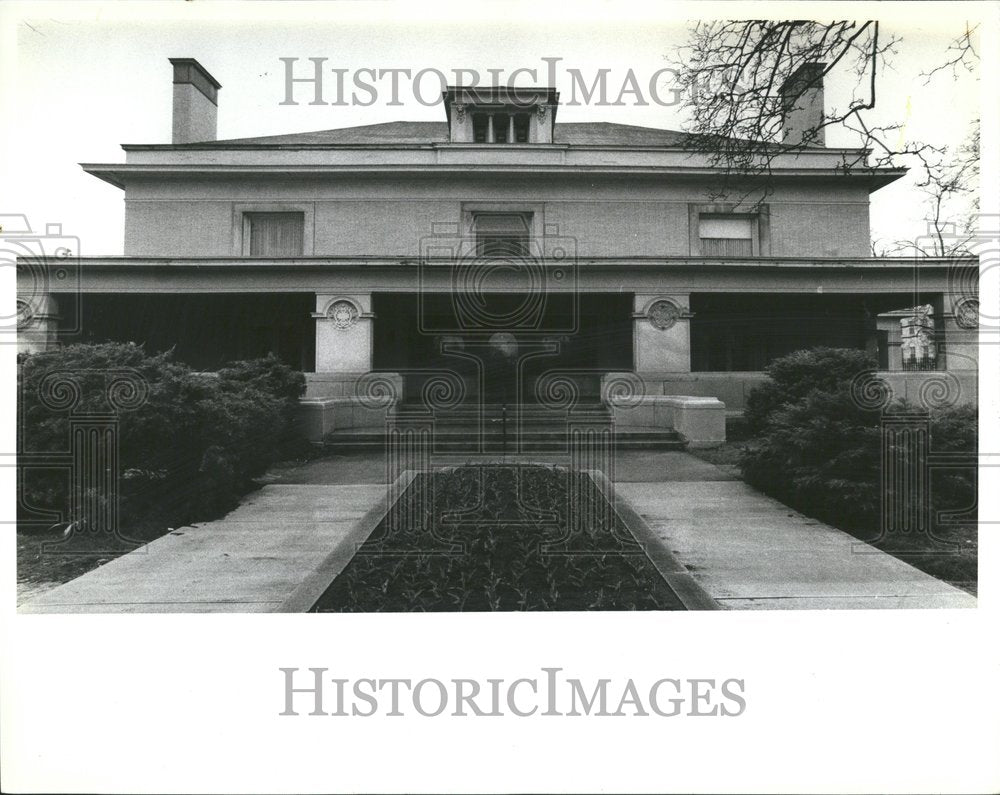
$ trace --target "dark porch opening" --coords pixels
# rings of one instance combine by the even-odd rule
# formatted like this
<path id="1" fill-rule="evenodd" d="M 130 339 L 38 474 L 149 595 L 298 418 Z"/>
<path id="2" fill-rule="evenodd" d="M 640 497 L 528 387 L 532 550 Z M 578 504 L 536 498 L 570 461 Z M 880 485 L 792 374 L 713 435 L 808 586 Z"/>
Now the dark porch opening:
<path id="1" fill-rule="evenodd" d="M 489 293 L 476 295 L 473 307 L 446 293 L 422 294 L 374 293 L 373 365 L 376 369 L 396 372 L 449 370 L 460 375 L 467 384 L 470 399 L 493 403 L 535 402 L 537 378 L 553 371 L 570 374 L 584 398 L 598 399 L 601 373 L 633 369 L 632 294 L 556 293 L 533 296 L 517 293 Z M 418 399 L 425 375 L 414 373 L 404 379 L 407 399 Z M 477 383 L 477 359 L 483 364 L 483 382 Z"/>
<path id="2" fill-rule="evenodd" d="M 690 295 L 692 371 L 761 371 L 773 360 L 798 350 L 820 346 L 855 348 L 869 351 L 884 369 L 887 365 L 886 337 L 876 330 L 877 314 L 922 304 L 940 305 L 939 296 L 927 294 L 767 294 L 698 293 Z"/>
<path id="3" fill-rule="evenodd" d="M 75 301 L 61 301 L 60 308 L 64 315 L 60 324 L 65 328 L 80 327 L 81 333 L 63 338 L 68 342 L 132 342 L 143 345 L 148 352 L 160 352 L 172 349 L 177 360 L 199 370 L 213 370 L 230 361 L 262 357 L 271 352 L 296 370 L 312 371 L 314 367 L 314 320 L 311 316 L 315 300 L 314 293 L 168 294 L 88 294 L 79 297 L 80 325 L 67 313 L 75 311 Z"/>

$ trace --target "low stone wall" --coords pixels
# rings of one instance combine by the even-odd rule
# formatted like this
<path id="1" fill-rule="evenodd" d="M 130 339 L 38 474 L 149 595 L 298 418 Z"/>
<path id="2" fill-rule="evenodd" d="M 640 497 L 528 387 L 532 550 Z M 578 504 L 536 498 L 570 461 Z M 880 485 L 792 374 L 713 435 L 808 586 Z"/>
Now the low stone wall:
<path id="1" fill-rule="evenodd" d="M 306 393 L 300 400 L 300 426 L 305 437 L 311 441 L 320 441 L 327 434 L 335 430 L 363 428 L 379 429 L 385 427 L 387 411 L 395 405 L 402 393 L 402 377 L 396 373 L 306 373 Z"/>
<path id="2" fill-rule="evenodd" d="M 653 396 L 670 396 L 711 397 L 723 402 L 729 414 L 741 414 L 745 405 L 746 397 L 752 389 L 768 378 L 761 372 L 706 372 L 702 373 L 609 373 L 603 380 L 605 384 L 618 381 L 623 383 L 632 382 L 638 394 Z"/>
<path id="3" fill-rule="evenodd" d="M 974 370 L 945 370 L 941 371 L 881 371 L 876 374 L 891 388 L 893 398 L 905 400 L 917 407 L 932 409 L 956 405 L 978 405 L 978 373 Z"/>
<path id="4" fill-rule="evenodd" d="M 609 373 L 602 378 L 602 400 L 613 409 L 616 423 L 623 426 L 643 426 L 675 429 L 693 446 L 715 445 L 725 441 L 725 417 L 742 415 L 749 392 L 768 378 L 763 372 L 643 373 Z M 307 439 L 318 441 L 333 430 L 349 428 L 384 428 L 387 411 L 395 405 L 402 393 L 403 381 L 399 373 L 367 373 L 323 374 L 307 373 L 307 390 L 301 401 L 301 424 Z M 948 370 L 944 371 L 881 371 L 877 374 L 890 388 L 894 397 L 924 408 L 938 408 L 950 405 L 976 404 L 978 400 L 978 373 L 973 370 Z"/>
<path id="5" fill-rule="evenodd" d="M 638 427 L 672 429 L 676 431 L 690 447 L 699 448 L 717 446 L 725 441 L 726 405 L 714 397 L 665 395 L 646 395 L 639 397 L 617 397 L 612 393 L 607 396 L 605 401 L 611 410 L 617 427 Z"/>
<path id="6" fill-rule="evenodd" d="M 636 395 L 697 396 L 716 398 L 724 403 L 729 416 L 740 416 L 745 409 L 747 396 L 753 389 L 767 380 L 767 375 L 758 371 L 735 371 L 730 372 L 674 373 L 608 373 L 603 380 L 603 384 L 618 383 L 627 391 Z M 889 385 L 895 398 L 905 399 L 914 404 L 932 408 L 947 405 L 977 404 L 978 400 L 978 374 L 973 368 L 931 371 L 880 371 L 876 374 Z"/>

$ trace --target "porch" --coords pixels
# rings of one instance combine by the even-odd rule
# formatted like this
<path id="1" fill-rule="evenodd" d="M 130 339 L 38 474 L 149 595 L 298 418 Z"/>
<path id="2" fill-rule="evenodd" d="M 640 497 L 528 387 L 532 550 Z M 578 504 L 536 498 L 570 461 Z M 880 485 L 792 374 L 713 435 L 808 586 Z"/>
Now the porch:
<path id="1" fill-rule="evenodd" d="M 82 258 L 58 279 L 45 262 L 19 263 L 20 296 L 25 309 L 18 340 L 23 350 L 38 350 L 63 342 L 113 340 L 141 342 L 149 350 L 173 350 L 176 358 L 208 371 L 230 360 L 274 353 L 308 377 L 302 417 L 313 439 L 343 428 L 384 428 L 387 412 L 403 405 L 445 411 L 456 406 L 610 406 L 619 427 L 676 424 L 679 411 L 714 417 L 741 413 L 749 390 L 760 381 L 767 362 L 792 350 L 818 345 L 862 348 L 872 353 L 900 398 L 920 395 L 924 384 L 942 372 L 957 385 L 958 402 L 976 401 L 977 338 L 975 289 L 950 260 L 606 258 L 535 262 L 529 280 L 499 270 L 484 287 L 456 284 L 453 263 L 393 257 L 260 259 L 232 258 L 115 258 Z M 913 372 L 903 367 L 901 316 L 918 304 L 929 308 L 929 320 L 918 331 L 931 333 L 936 354 L 931 371 Z"/>

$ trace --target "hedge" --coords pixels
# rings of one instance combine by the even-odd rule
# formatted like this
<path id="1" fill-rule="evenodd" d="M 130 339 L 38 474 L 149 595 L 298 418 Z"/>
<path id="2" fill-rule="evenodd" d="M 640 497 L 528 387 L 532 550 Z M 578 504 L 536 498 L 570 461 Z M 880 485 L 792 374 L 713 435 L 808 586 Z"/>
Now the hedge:
<path id="1" fill-rule="evenodd" d="M 30 452 L 67 450 L 71 414 L 109 413 L 108 387 L 116 373 L 139 385 L 138 406 L 116 410 L 119 471 L 119 523 L 122 528 L 150 523 L 174 526 L 210 518 L 234 506 L 270 464 L 296 448 L 300 442 L 293 423 L 297 398 L 304 390 L 304 377 L 273 357 L 229 364 L 217 373 L 199 373 L 174 360 L 170 353 L 151 355 L 135 344 L 108 343 L 92 345 L 70 345 L 54 351 L 22 357 L 19 363 L 19 392 L 22 412 L 19 427 L 21 449 Z M 68 481 L 64 471 L 26 471 L 22 480 L 19 518 L 30 521 L 38 509 L 68 511 Z M 79 385 L 79 399 L 74 407 L 55 411 L 45 397 L 59 371 Z"/>
<path id="2" fill-rule="evenodd" d="M 864 407 L 852 392 L 851 383 L 867 360 L 863 352 L 825 348 L 799 352 L 775 361 L 768 370 L 773 379 L 750 394 L 748 404 L 754 407 L 755 436 L 741 453 L 741 468 L 746 482 L 804 513 L 847 530 L 874 534 L 881 524 L 882 411 Z M 927 412 L 930 424 L 930 450 L 936 453 L 975 453 L 977 449 L 977 409 L 973 406 L 957 406 Z M 960 511 L 975 505 L 977 484 L 974 467 L 931 472 L 931 515 L 944 510 Z M 914 413 L 916 407 L 897 400 L 883 411 Z"/>
<path id="3" fill-rule="evenodd" d="M 872 371 L 876 368 L 876 361 L 866 351 L 839 348 L 818 347 L 795 352 L 775 360 L 764 369 L 770 379 L 751 391 L 747 398 L 744 419 L 750 433 L 758 433 L 764 429 L 771 414 L 783 406 L 791 405 L 805 398 L 813 390 L 831 392 L 844 384 L 848 384 L 859 374 Z"/>

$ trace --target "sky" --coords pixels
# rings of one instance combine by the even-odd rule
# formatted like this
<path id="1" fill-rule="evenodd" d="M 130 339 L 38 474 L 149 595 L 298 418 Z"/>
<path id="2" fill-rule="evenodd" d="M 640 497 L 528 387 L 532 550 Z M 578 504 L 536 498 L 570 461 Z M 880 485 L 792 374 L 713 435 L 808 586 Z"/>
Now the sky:
<path id="1" fill-rule="evenodd" d="M 485 75 L 488 69 L 536 68 L 545 83 L 545 58 L 559 58 L 556 82 L 565 102 L 570 92 L 568 69 L 578 69 L 589 81 L 599 69 L 608 69 L 608 84 L 616 94 L 630 68 L 644 86 L 685 41 L 688 22 L 694 15 L 739 16 L 751 6 L 632 5 L 582 4 L 570 19 L 559 6 L 511 1 L 498 5 L 326 3 L 45 3 L 0 5 L 4 49 L 2 62 L 5 90 L 0 171 L 3 212 L 26 213 L 34 228 L 61 222 L 64 233 L 79 236 L 82 255 L 122 254 L 124 204 L 119 190 L 81 171 L 79 162 L 123 162 L 122 143 L 166 143 L 170 140 L 172 77 L 168 57 L 196 57 L 223 85 L 219 98 L 219 138 L 229 138 L 305 131 L 398 120 L 444 120 L 443 107 L 421 105 L 404 77 L 396 106 L 384 79 L 377 101 L 369 107 L 310 105 L 308 90 L 296 88 L 297 106 L 284 105 L 284 58 L 300 58 L 295 67 L 308 74 L 309 58 L 326 57 L 325 68 L 346 68 L 349 79 L 357 69 L 474 69 Z M 981 86 L 974 75 L 941 75 L 925 86 L 918 73 L 943 60 L 948 43 L 961 33 L 974 5 L 954 5 L 946 15 L 927 3 L 928 14 L 879 3 L 883 28 L 904 38 L 880 82 L 876 120 L 904 122 L 902 135 L 936 144 L 959 145 L 978 109 Z M 922 200 L 909 177 L 875 193 L 872 202 L 873 238 L 887 240 L 918 237 L 925 228 Z M 681 130 L 683 107 L 633 103 L 629 96 L 625 107 L 561 106 L 559 121 L 604 121 Z M 846 101 L 847 81 L 832 79 L 827 86 L 827 106 Z M 828 130 L 829 145 L 850 145 L 853 141 L 843 132 Z M 433 95 L 437 80 L 426 77 L 424 96 Z M 331 71 L 324 84 L 329 92 L 336 87 Z"/>

